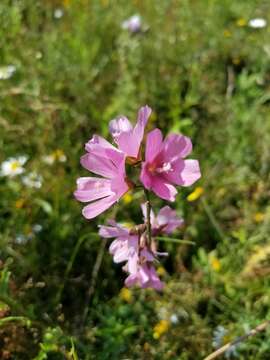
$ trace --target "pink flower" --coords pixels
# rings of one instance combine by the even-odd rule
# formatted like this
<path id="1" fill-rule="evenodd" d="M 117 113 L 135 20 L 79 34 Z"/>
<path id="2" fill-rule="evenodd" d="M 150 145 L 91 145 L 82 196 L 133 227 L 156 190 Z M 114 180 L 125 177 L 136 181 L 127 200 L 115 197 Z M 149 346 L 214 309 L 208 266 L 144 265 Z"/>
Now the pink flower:
<path id="1" fill-rule="evenodd" d="M 87 153 L 81 157 L 81 163 L 84 168 L 103 177 L 82 177 L 77 180 L 77 190 L 73 193 L 76 199 L 82 202 L 92 202 L 84 207 L 82 212 L 84 217 L 88 219 L 91 219 L 97 216 L 109 208 L 123 196 L 129 189 L 129 184 L 127 183 L 125 169 L 125 155 L 114 147 L 104 139 L 95 135 L 86 145 Z"/>
<path id="2" fill-rule="evenodd" d="M 152 190 L 156 195 L 165 200 L 174 201 L 177 191 L 174 185 L 188 186 L 191 185 L 201 177 L 201 176 L 198 160 L 183 160 L 192 150 L 192 144 L 189 138 L 182 135 L 172 134 L 168 135 L 163 142 L 161 130 L 155 129 L 148 134 L 146 142 L 145 162 L 143 162 L 140 179 L 143 184 L 148 190 Z"/>
<path id="3" fill-rule="evenodd" d="M 163 289 L 164 285 L 160 280 L 153 265 L 152 265 L 148 263 L 144 263 L 144 264 L 138 266 L 138 269 L 136 273 L 133 273 L 128 276 L 125 281 L 125 285 L 128 287 L 135 286 L 135 285 L 139 286 L 143 288 L 153 288 L 159 291 Z"/>
<path id="4" fill-rule="evenodd" d="M 140 159 L 140 146 L 143 139 L 144 134 L 144 130 L 146 126 L 147 122 L 152 110 L 149 106 L 141 107 L 138 113 L 137 122 L 134 128 L 126 117 L 122 116 L 117 118 L 110 121 L 109 128 L 112 135 L 116 144 L 117 144 L 119 149 L 129 157 L 136 159 Z"/>
<path id="5" fill-rule="evenodd" d="M 153 236 L 155 236 L 161 233 L 170 234 L 176 229 L 181 226 L 183 225 L 184 220 L 181 218 L 177 216 L 176 211 L 172 209 L 168 206 L 164 206 L 158 213 L 156 217 L 152 209 L 151 210 L 150 217 L 152 229 Z M 141 206 L 145 221 L 146 223 L 146 204 L 142 204 Z"/>
<path id="6" fill-rule="evenodd" d="M 110 254 L 113 255 L 113 259 L 116 264 L 122 262 L 127 261 L 127 269 L 130 273 L 136 271 L 138 259 L 138 251 L 139 239 L 138 235 L 130 235 L 128 229 L 118 224 L 114 221 L 109 221 L 110 226 L 100 226 L 99 235 L 105 238 L 116 238 L 111 244 L 109 250 Z"/>
<path id="7" fill-rule="evenodd" d="M 153 249 L 149 250 L 146 245 L 145 235 L 135 235 L 126 228 L 113 221 L 110 221 L 110 226 L 100 226 L 99 234 L 105 238 L 116 238 L 110 245 L 109 251 L 113 256 L 114 263 L 127 262 L 123 268 L 129 275 L 125 282 L 126 286 L 130 286 L 137 285 L 143 288 L 151 287 L 160 291 L 163 288 L 163 284 L 158 277 L 152 264 L 155 260 L 157 255 L 166 256 L 168 253 L 159 253 Z"/>

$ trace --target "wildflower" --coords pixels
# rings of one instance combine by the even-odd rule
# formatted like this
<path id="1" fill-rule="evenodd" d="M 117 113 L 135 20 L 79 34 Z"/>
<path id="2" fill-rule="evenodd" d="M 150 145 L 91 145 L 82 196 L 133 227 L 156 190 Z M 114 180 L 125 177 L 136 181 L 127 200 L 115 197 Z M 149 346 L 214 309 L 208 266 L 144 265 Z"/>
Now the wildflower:
<path id="1" fill-rule="evenodd" d="M 177 324 L 179 321 L 178 316 L 176 314 L 172 314 L 170 317 L 170 320 L 172 324 Z"/>
<path id="2" fill-rule="evenodd" d="M 221 264 L 218 258 L 214 257 L 212 257 L 210 261 L 211 266 L 214 271 L 219 272 L 221 268 Z"/>
<path id="3" fill-rule="evenodd" d="M 204 192 L 204 189 L 201 187 L 196 187 L 194 191 L 188 195 L 187 200 L 190 202 L 192 202 L 196 200 L 201 197 L 201 196 Z"/>
<path id="4" fill-rule="evenodd" d="M 38 224 L 34 224 L 32 228 L 33 232 L 36 233 L 40 233 L 41 232 L 43 228 L 42 225 Z"/>
<path id="5" fill-rule="evenodd" d="M 155 326 L 153 330 L 154 330 L 153 335 L 154 339 L 159 339 L 161 336 L 162 335 L 168 331 L 169 329 L 170 324 L 169 321 L 163 319 L 158 323 Z"/>
<path id="6" fill-rule="evenodd" d="M 130 193 L 126 193 L 123 197 L 123 202 L 127 205 L 131 203 L 133 198 L 133 197 Z"/>
<path id="7" fill-rule="evenodd" d="M 246 26 L 247 22 L 246 19 L 242 18 L 239 18 L 236 22 L 237 26 L 242 27 Z"/>
<path id="8" fill-rule="evenodd" d="M 57 149 L 50 154 L 42 157 L 43 161 L 49 165 L 53 165 L 55 161 L 64 162 L 67 160 L 66 156 L 63 151 L 64 150 L 58 149 Z"/>
<path id="9" fill-rule="evenodd" d="M 16 235 L 15 239 L 15 243 L 19 245 L 23 245 L 26 244 L 29 239 L 28 238 L 28 237 L 23 234 L 19 234 L 17 235 Z"/>
<path id="10" fill-rule="evenodd" d="M 12 157 L 2 163 L 1 166 L 0 175 L 2 176 L 6 176 L 12 178 L 23 173 L 25 170 L 23 166 L 26 162 L 28 158 L 25 156 L 20 156 L 16 158 Z"/>
<path id="11" fill-rule="evenodd" d="M 148 119 L 151 114 L 151 107 L 145 106 L 141 107 L 138 113 L 137 122 L 134 129 L 127 117 L 121 116 L 116 119 L 111 120 L 109 126 L 110 132 L 113 137 L 115 142 L 120 150 L 133 160 L 140 160 L 140 146 L 143 139 L 144 134 L 144 130 L 146 126 Z"/>
<path id="12" fill-rule="evenodd" d="M 15 204 L 15 208 L 18 209 L 24 208 L 23 207 L 25 204 L 25 199 L 21 198 L 17 200 L 16 200 Z"/>
<path id="13" fill-rule="evenodd" d="M 63 17 L 64 13 L 64 11 L 60 8 L 58 8 L 54 10 L 54 17 L 55 19 L 59 19 Z"/>
<path id="14" fill-rule="evenodd" d="M 157 274 L 160 276 L 164 276 L 166 273 L 166 271 L 163 266 L 159 266 L 157 269 Z"/>
<path id="15" fill-rule="evenodd" d="M 232 340 L 231 339 L 230 335 L 228 335 L 228 330 L 223 327 L 224 326 L 219 325 L 214 331 L 213 337 L 213 341 L 212 343 L 213 347 L 217 349 L 221 347 Z M 233 356 L 237 356 L 236 345 L 231 345 L 225 353 L 225 358 L 228 359 Z"/>
<path id="16" fill-rule="evenodd" d="M 254 216 L 254 220 L 256 223 L 260 223 L 264 221 L 265 217 L 265 214 L 261 212 L 257 212 Z"/>
<path id="17" fill-rule="evenodd" d="M 121 299 L 129 303 L 131 303 L 132 299 L 132 293 L 129 288 L 123 287 L 120 292 L 119 295 Z"/>
<path id="18" fill-rule="evenodd" d="M 253 18 L 255 19 L 251 19 L 248 23 L 249 26 L 256 29 L 263 28 L 267 25 L 267 21 L 265 19 L 261 18 Z"/>
<path id="19" fill-rule="evenodd" d="M 231 33 L 229 30 L 225 29 L 223 32 L 224 37 L 228 38 L 231 37 L 232 34 Z"/>
<path id="20" fill-rule="evenodd" d="M 13 65 L 7 65 L 9 66 L 4 66 L 0 67 L 0 80 L 6 80 L 12 77 L 12 76 L 15 72 L 16 71 L 16 67 Z"/>
<path id="21" fill-rule="evenodd" d="M 104 139 L 95 135 L 86 145 L 87 153 L 81 157 L 81 163 L 84 168 L 98 175 L 102 176 L 102 178 L 94 177 L 82 177 L 77 180 L 77 190 L 73 193 L 76 199 L 82 202 L 91 202 L 90 204 L 84 207 L 82 212 L 84 217 L 88 219 L 92 219 L 109 208 L 123 196 L 128 191 L 131 186 L 131 184 L 127 182 L 125 168 L 125 155 L 110 144 Z"/>
<path id="22" fill-rule="evenodd" d="M 126 228 L 114 221 L 110 221 L 108 226 L 100 226 L 100 229 L 99 233 L 102 237 L 107 238 L 115 237 L 115 239 L 110 246 L 109 251 L 113 256 L 114 262 L 118 263 L 126 261 L 126 265 L 122 268 L 129 274 L 125 281 L 125 285 L 129 287 L 137 285 L 143 288 L 151 287 L 160 291 L 163 287 L 163 284 L 160 280 L 152 264 L 157 255 L 167 255 L 163 253 L 159 253 L 154 249 L 149 249 L 146 245 L 146 240 L 144 235 L 139 236 L 138 234 L 134 234 L 132 230 Z"/>
<path id="23" fill-rule="evenodd" d="M 145 162 L 143 162 L 140 179 L 143 184 L 148 190 L 152 190 L 156 195 L 165 200 L 174 201 L 177 191 L 173 185 L 189 186 L 199 179 L 201 175 L 198 160 L 183 160 L 192 150 L 192 144 L 189 138 L 182 135 L 172 134 L 166 137 L 164 141 L 162 139 L 162 134 L 159 129 L 155 129 L 148 134 L 146 142 Z"/>
<path id="24" fill-rule="evenodd" d="M 125 20 L 122 24 L 122 29 L 130 31 L 132 33 L 136 33 L 140 31 L 142 25 L 141 16 L 137 14 L 136 14 Z"/>
<path id="25" fill-rule="evenodd" d="M 30 188 L 41 188 L 43 180 L 42 176 L 36 173 L 37 172 L 32 172 L 27 175 L 23 177 L 22 178 L 22 183 L 26 186 Z"/>
<path id="26" fill-rule="evenodd" d="M 155 236 L 161 233 L 169 234 L 182 225 L 183 225 L 183 219 L 177 216 L 176 211 L 172 209 L 168 206 L 164 206 L 158 213 L 156 217 L 152 209 L 150 215 L 150 217 L 153 235 Z M 146 204 L 142 204 L 141 206 L 145 221 L 146 221 Z"/>

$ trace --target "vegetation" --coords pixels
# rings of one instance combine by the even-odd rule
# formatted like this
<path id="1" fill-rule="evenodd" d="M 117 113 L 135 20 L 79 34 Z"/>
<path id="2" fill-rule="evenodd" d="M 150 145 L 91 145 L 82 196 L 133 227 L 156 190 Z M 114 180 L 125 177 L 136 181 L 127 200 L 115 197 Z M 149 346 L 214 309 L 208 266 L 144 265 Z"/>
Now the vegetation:
<path id="1" fill-rule="evenodd" d="M 0 359 L 166 359 L 202 359 L 219 346 L 242 334 L 269 318 L 270 284 L 270 246 L 269 242 L 270 218 L 270 151 L 270 89 L 269 2 L 256 0 L 161 0 L 157 1 L 63 0 L 0 0 L 0 158 L 2 169 L 0 183 Z M 166 286 L 163 292 L 123 288 L 123 274 L 120 266 L 114 265 L 107 251 L 108 243 L 99 237 L 97 230 L 115 210 L 87 222 L 81 215 L 82 205 L 73 198 L 77 176 L 85 174 L 79 163 L 85 142 L 96 132 L 108 138 L 108 121 L 122 113 L 134 122 L 138 108 L 146 103 L 154 109 L 147 129 L 160 127 L 164 133 L 179 132 L 191 137 L 194 145 L 193 157 L 200 160 L 202 179 L 192 188 L 182 188 L 173 207 L 186 221 L 174 238 L 191 241 L 196 245 L 160 240 L 160 249 L 169 251 L 169 257 L 161 261 L 158 271 Z M 225 356 L 232 358 L 265 360 L 270 358 L 270 331 L 266 330 L 242 343 Z M 140 195 L 129 193 L 120 202 L 116 216 L 118 221 L 141 223 Z M 28 156 L 27 161 L 12 171 L 23 167 L 24 172 L 15 176 L 3 174 L 3 162 L 19 156 Z M 122 28 L 122 23 L 135 13 L 141 16 L 141 30 L 136 32 Z M 258 28 L 250 26 L 250 19 L 264 18 L 266 25 Z M 154 200 L 158 207 L 164 206 L 165 202 Z"/>

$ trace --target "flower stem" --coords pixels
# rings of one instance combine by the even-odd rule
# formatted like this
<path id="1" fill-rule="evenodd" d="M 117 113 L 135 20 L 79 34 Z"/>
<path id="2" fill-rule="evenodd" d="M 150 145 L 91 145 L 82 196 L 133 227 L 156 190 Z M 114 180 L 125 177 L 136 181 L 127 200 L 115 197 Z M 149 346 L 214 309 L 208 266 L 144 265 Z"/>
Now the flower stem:
<path id="1" fill-rule="evenodd" d="M 151 210 L 150 195 L 149 191 L 145 189 L 144 191 L 146 198 L 146 208 L 147 212 L 146 217 L 147 217 L 146 221 L 147 221 L 146 225 L 147 237 L 147 244 L 151 249 L 151 241 L 152 243 L 151 234 L 152 230 L 151 229 Z"/>

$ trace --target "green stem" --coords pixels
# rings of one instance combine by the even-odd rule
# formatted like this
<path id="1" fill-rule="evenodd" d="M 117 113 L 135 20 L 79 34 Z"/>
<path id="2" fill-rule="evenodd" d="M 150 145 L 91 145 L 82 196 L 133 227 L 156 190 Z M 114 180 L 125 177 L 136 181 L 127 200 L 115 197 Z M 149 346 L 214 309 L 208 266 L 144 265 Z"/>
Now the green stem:
<path id="1" fill-rule="evenodd" d="M 147 230 L 147 243 L 150 248 L 151 246 L 152 239 L 151 236 L 152 231 L 151 226 L 151 210 L 150 195 L 149 191 L 145 189 L 144 194 L 145 192 L 146 200 L 146 209 L 147 215 L 146 213 L 147 220 L 146 218 L 147 224 L 146 222 Z"/>
<path id="2" fill-rule="evenodd" d="M 212 211 L 212 210 L 208 204 L 208 203 L 204 197 L 202 197 L 201 201 L 205 211 L 212 225 L 215 229 L 218 234 L 222 240 L 226 240 L 226 236 L 223 232 L 215 217 L 213 212 Z"/>
<path id="3" fill-rule="evenodd" d="M 169 237 L 160 237 L 159 236 L 155 237 L 155 238 L 160 241 L 171 242 L 182 244 L 192 245 L 196 245 L 195 242 L 187 240 L 171 238 Z"/>

